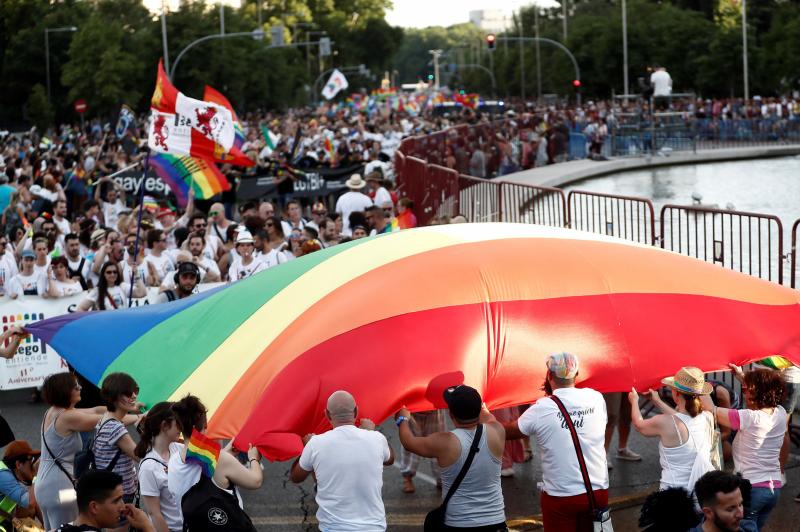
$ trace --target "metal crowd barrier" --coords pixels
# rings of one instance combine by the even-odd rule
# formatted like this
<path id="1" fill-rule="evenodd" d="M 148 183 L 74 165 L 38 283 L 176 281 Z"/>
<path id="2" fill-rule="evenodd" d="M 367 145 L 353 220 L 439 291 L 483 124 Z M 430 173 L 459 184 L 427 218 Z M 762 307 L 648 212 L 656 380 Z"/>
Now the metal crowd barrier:
<path id="1" fill-rule="evenodd" d="M 470 222 L 501 222 L 501 183 L 494 181 L 477 178 L 461 174 L 458 178 L 459 196 L 459 212 L 455 213 L 464 215 Z"/>
<path id="2" fill-rule="evenodd" d="M 653 204 L 649 199 L 575 190 L 570 192 L 568 196 L 568 212 L 569 226 L 574 229 L 603 234 L 651 245 L 655 243 L 655 221 Z"/>
<path id="3" fill-rule="evenodd" d="M 782 284 L 783 280 L 783 228 L 779 218 L 773 215 L 769 215 L 696 206 L 676 205 L 665 205 L 661 211 L 660 239 L 663 248 L 721 265 L 727 268 Z"/>
<path id="4" fill-rule="evenodd" d="M 529 223 L 561 227 L 568 227 L 568 215 L 565 197 L 563 190 L 556 188 L 503 182 L 500 187 L 501 197 L 501 219 L 505 222 Z"/>

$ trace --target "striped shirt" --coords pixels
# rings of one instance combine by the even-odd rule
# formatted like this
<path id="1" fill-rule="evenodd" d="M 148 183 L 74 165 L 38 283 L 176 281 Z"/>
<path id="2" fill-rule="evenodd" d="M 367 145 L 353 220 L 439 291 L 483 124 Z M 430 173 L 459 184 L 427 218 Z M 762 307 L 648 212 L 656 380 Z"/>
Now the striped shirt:
<path id="1" fill-rule="evenodd" d="M 120 439 L 129 433 L 121 422 L 114 418 L 99 422 L 96 428 L 96 433 L 93 445 L 93 450 L 97 469 L 106 469 L 111 462 L 119 449 L 117 445 Z M 123 478 L 123 491 L 125 495 L 133 495 L 136 491 L 136 475 L 133 460 L 122 451 L 113 470 Z"/>

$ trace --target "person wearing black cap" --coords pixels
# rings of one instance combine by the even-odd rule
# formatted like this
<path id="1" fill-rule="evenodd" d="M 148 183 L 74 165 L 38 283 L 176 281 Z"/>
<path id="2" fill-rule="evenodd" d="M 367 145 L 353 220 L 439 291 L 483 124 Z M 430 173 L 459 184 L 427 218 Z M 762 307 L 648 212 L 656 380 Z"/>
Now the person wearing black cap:
<path id="1" fill-rule="evenodd" d="M 175 288 L 166 290 L 160 293 L 156 303 L 164 303 L 173 301 L 190 296 L 195 293 L 196 287 L 200 280 L 200 272 L 198 266 L 192 262 L 181 262 L 174 276 Z"/>
<path id="2" fill-rule="evenodd" d="M 455 430 L 447 432 L 439 432 L 426 436 L 415 436 L 409 424 L 410 411 L 404 407 L 395 415 L 401 443 L 406 450 L 424 457 L 436 459 L 441 468 L 442 494 L 445 499 L 467 458 L 475 436 L 479 434 L 478 448 L 463 479 L 449 499 L 445 512 L 444 530 L 475 530 L 485 532 L 507 531 L 501 485 L 501 460 L 505 443 L 505 429 L 486 408 L 478 391 L 465 385 L 445 389 L 444 395 Z"/>

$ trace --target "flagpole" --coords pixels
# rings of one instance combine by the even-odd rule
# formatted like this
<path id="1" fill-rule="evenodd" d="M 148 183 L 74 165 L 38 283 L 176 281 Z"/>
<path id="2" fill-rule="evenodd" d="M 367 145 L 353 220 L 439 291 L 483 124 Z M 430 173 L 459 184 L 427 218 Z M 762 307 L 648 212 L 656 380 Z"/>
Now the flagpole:
<path id="1" fill-rule="evenodd" d="M 129 309 L 132 305 L 132 299 L 135 280 L 137 273 L 137 263 L 140 241 L 143 212 L 144 209 L 143 204 L 144 199 L 145 183 L 149 167 L 150 150 L 148 150 L 144 164 L 143 169 L 142 181 L 140 186 L 139 203 L 139 210 L 137 224 L 136 241 L 135 239 L 132 273 L 130 281 L 130 286 L 128 304 Z"/>

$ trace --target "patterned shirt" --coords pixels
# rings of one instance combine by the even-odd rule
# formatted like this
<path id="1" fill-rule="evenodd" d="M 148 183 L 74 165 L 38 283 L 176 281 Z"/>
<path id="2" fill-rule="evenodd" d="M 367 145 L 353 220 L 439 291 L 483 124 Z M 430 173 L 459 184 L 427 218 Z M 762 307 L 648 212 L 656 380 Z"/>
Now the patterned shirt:
<path id="1" fill-rule="evenodd" d="M 116 419 L 112 418 L 101 422 L 96 426 L 97 430 L 93 445 L 93 450 L 97 469 L 106 469 L 120 448 L 116 445 L 123 436 L 128 435 L 128 431 L 122 423 Z M 112 471 L 120 475 L 123 479 L 123 491 L 125 495 L 133 495 L 136 491 L 136 473 L 132 459 L 122 451 Z"/>

